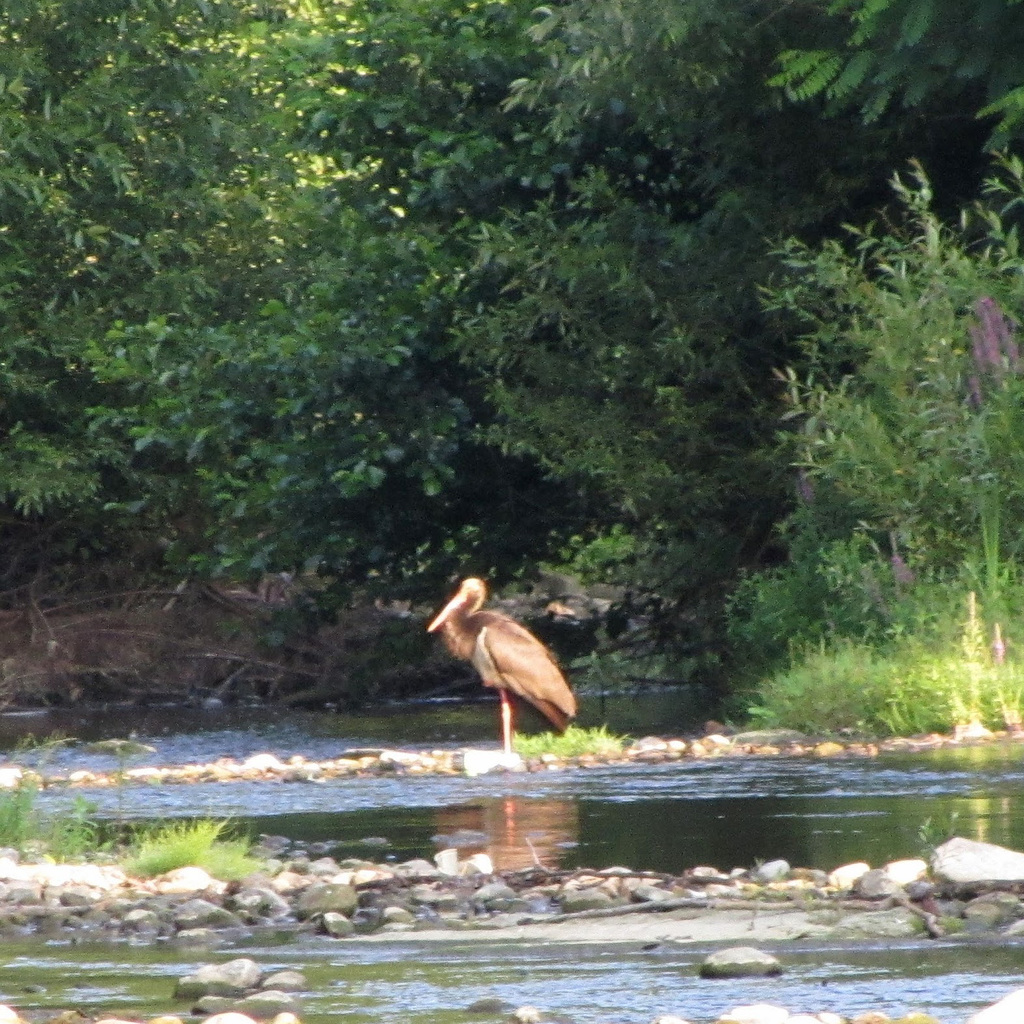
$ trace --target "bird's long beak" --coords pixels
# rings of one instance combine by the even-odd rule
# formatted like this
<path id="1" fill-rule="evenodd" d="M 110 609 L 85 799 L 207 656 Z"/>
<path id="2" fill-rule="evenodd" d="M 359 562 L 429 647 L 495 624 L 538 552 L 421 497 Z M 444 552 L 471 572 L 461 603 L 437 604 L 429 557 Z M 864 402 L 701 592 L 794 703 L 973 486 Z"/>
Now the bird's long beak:
<path id="1" fill-rule="evenodd" d="M 454 610 L 464 603 L 466 599 L 464 593 L 460 590 L 448 603 L 428 626 L 427 631 L 432 632 L 440 627 Z"/>

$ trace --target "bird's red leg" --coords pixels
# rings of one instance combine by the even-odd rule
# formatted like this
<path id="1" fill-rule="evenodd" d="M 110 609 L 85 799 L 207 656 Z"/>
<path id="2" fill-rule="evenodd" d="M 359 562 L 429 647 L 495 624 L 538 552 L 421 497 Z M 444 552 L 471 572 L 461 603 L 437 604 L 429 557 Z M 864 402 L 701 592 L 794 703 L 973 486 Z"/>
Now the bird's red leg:
<path id="1" fill-rule="evenodd" d="M 501 711 L 504 753 L 508 755 L 512 754 L 512 710 L 510 701 L 505 691 L 501 689 L 500 693 L 501 701 Z"/>

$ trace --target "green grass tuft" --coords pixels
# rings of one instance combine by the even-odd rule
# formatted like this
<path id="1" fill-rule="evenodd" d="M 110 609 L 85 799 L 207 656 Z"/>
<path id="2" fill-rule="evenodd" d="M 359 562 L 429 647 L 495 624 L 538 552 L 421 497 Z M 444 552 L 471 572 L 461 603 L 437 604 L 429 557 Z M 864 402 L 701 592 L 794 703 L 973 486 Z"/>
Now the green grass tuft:
<path id="1" fill-rule="evenodd" d="M 607 756 L 621 753 L 629 738 L 610 734 L 606 725 L 588 729 L 570 725 L 562 735 L 549 732 L 526 736 L 517 734 L 514 740 L 514 746 L 517 753 L 527 758 L 550 754 L 560 757 L 571 757 L 590 754 L 601 756 Z"/>
<path id="2" fill-rule="evenodd" d="M 76 796 L 70 808 L 62 814 L 43 816 L 39 811 L 36 800 L 38 788 L 33 782 L 23 782 L 18 787 L 0 792 L 0 846 L 13 848 L 24 854 L 44 853 L 59 862 L 92 856 L 105 851 L 105 846 L 100 840 L 99 829 L 92 817 L 95 808 L 84 796 Z"/>
<path id="3" fill-rule="evenodd" d="M 201 867 L 218 880 L 232 881 L 253 873 L 262 867 L 262 862 L 251 856 L 249 838 L 227 835 L 228 822 L 205 819 L 167 823 L 158 827 L 139 830 L 133 839 L 124 861 L 124 869 L 128 874 L 149 877 L 187 866 Z"/>

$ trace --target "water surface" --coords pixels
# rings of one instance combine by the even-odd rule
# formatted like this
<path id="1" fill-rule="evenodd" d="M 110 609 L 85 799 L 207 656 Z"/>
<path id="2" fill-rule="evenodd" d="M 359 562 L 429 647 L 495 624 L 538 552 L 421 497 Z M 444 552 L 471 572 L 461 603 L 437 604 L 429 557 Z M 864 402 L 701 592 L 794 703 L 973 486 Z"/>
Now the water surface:
<path id="1" fill-rule="evenodd" d="M 316 842 L 332 853 L 404 860 L 477 835 L 466 851 L 486 848 L 500 867 L 513 868 L 540 861 L 551 867 L 623 865 L 675 873 L 699 863 L 729 869 L 783 856 L 795 865 L 829 868 L 861 858 L 874 865 L 921 854 L 951 832 L 1024 850 L 1024 769 L 1021 745 L 1007 744 L 852 759 L 726 757 L 659 765 L 635 765 L 465 778 L 392 776 L 309 783 L 249 783 L 118 787 L 86 791 L 99 817 L 113 821 L 206 815 L 234 817 L 254 831 Z M 892 946 L 781 944 L 775 948 L 787 967 L 780 979 L 721 983 L 698 980 L 695 967 L 711 947 L 679 946 L 510 945 L 497 941 L 421 945 L 313 938 L 278 942 L 264 936 L 257 942 L 213 952 L 156 946 L 5 942 L 0 997 L 26 1011 L 78 1007 L 86 1012 L 141 1017 L 188 1010 L 170 999 L 175 978 L 207 962 L 249 954 L 266 968 L 299 967 L 308 974 L 312 991 L 303 1001 L 303 1019 L 312 1024 L 342 1019 L 358 1024 L 464 1024 L 467 1005 L 485 996 L 565 1014 L 580 1024 L 646 1024 L 665 1012 L 704 1022 L 739 1003 L 767 1001 L 810 1012 L 829 1010 L 848 1015 L 876 1008 L 896 1017 L 918 1008 L 946 1024 L 963 1024 L 971 1012 L 1024 985 L 1024 942 L 923 941 Z M 55 771 L 86 767 L 107 771 L 139 764 L 173 764 L 264 752 L 324 759 L 358 746 L 445 747 L 463 745 L 494 747 L 495 707 L 481 704 L 352 717 L 247 711 L 113 710 L 98 714 L 0 716 L 0 742 L 13 758 Z M 156 751 L 121 761 L 74 744 L 37 752 L 15 749 L 26 732 L 45 737 L 57 731 L 86 740 L 125 736 L 130 731 Z M 633 701 L 633 735 L 674 733 L 667 705 L 647 717 Z M 62 813 L 74 793 L 46 790 L 39 798 L 49 813 Z"/>

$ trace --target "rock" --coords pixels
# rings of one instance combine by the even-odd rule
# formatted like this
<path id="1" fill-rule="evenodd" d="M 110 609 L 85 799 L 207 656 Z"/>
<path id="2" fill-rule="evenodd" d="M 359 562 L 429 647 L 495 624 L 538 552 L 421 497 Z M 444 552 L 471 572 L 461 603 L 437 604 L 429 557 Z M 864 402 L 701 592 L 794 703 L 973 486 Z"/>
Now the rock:
<path id="1" fill-rule="evenodd" d="M 853 885 L 853 894 L 865 899 L 878 899 L 903 893 L 902 886 L 890 877 L 884 869 L 871 869 L 857 877 Z"/>
<path id="2" fill-rule="evenodd" d="M 101 898 L 101 893 L 92 887 L 76 884 L 72 884 L 61 887 L 58 891 L 59 902 L 65 907 L 80 907 L 92 905 Z"/>
<path id="3" fill-rule="evenodd" d="M 173 942 L 177 945 L 212 947 L 224 943 L 224 938 L 220 933 L 210 928 L 189 928 L 177 932 L 173 937 Z"/>
<path id="4" fill-rule="evenodd" d="M 308 866 L 308 873 L 315 876 L 326 877 L 337 875 L 340 871 L 340 867 L 334 859 L 330 857 L 323 857 L 311 862 Z"/>
<path id="5" fill-rule="evenodd" d="M 924 878 L 928 870 L 928 865 L 923 859 L 916 858 L 896 861 L 886 864 L 883 870 L 888 877 L 902 886 L 907 886 Z"/>
<path id="6" fill-rule="evenodd" d="M 482 997 L 467 1006 L 465 1012 L 469 1014 L 480 1015 L 506 1014 L 514 1009 L 513 1004 L 507 1002 L 497 997 Z"/>
<path id="7" fill-rule="evenodd" d="M 791 869 L 790 877 L 794 880 L 806 882 L 818 888 L 825 888 L 828 884 L 828 873 L 820 869 L 799 867 Z"/>
<path id="8" fill-rule="evenodd" d="M 0 1024 L 21 1024 L 21 1019 L 17 1012 L 9 1006 L 0 1003 Z"/>
<path id="9" fill-rule="evenodd" d="M 773 976 L 782 973 L 782 966 L 777 958 L 754 947 L 733 947 L 710 954 L 701 964 L 698 973 L 702 978 L 729 978 Z"/>
<path id="10" fill-rule="evenodd" d="M 384 908 L 381 913 L 381 920 L 386 924 L 413 924 L 416 920 L 415 915 L 404 907 L 391 905 Z"/>
<path id="11" fill-rule="evenodd" d="M 993 892 L 981 896 L 968 902 L 963 909 L 963 916 L 969 927 L 984 929 L 991 929 L 1012 922 L 1024 916 L 1020 901 L 1015 895 L 1005 892 Z"/>
<path id="12" fill-rule="evenodd" d="M 845 753 L 845 748 L 842 744 L 832 741 L 824 741 L 814 746 L 813 752 L 816 756 L 823 757 L 833 757 Z"/>
<path id="13" fill-rule="evenodd" d="M 564 890 L 559 894 L 558 899 L 562 913 L 574 913 L 597 909 L 603 909 L 616 905 L 616 901 L 605 892 L 597 888 L 589 888 L 585 889 Z"/>
<path id="14" fill-rule="evenodd" d="M 157 877 L 153 881 L 154 892 L 163 893 L 182 893 L 208 891 L 219 894 L 225 892 L 226 884 L 213 879 L 203 868 L 189 866 L 173 870 Z"/>
<path id="15" fill-rule="evenodd" d="M 931 863 L 932 871 L 939 881 L 948 883 L 958 890 L 968 889 L 979 884 L 1024 881 L 1024 854 L 992 844 L 956 837 L 943 844 L 934 851 Z"/>
<path id="16" fill-rule="evenodd" d="M 207 1018 L 202 1024 L 255 1024 L 252 1018 L 238 1012 L 228 1011 L 229 1012 L 217 1013 Z M 150 1024 L 155 1024 L 155 1022 L 150 1022 Z"/>
<path id="17" fill-rule="evenodd" d="M 176 909 L 173 915 L 173 923 L 180 929 L 239 927 L 242 923 L 241 920 L 229 910 L 203 899 L 194 899 L 186 902 Z"/>
<path id="18" fill-rule="evenodd" d="M 458 856 L 458 850 L 455 848 L 447 848 L 440 851 L 435 855 L 434 859 L 437 870 L 444 875 L 449 876 L 454 876 L 458 874 L 459 867 Z"/>
<path id="19" fill-rule="evenodd" d="M 795 730 L 785 729 L 768 729 L 766 730 L 754 730 L 737 733 L 732 738 L 735 744 L 749 745 L 753 746 L 780 745 L 790 743 L 804 743 L 808 741 L 808 736 L 804 733 Z"/>
<path id="20" fill-rule="evenodd" d="M 435 865 L 424 859 L 418 858 L 395 865 L 392 869 L 395 875 L 400 878 L 416 878 L 431 879 L 439 877 L 441 873 Z"/>
<path id="21" fill-rule="evenodd" d="M 465 898 L 458 893 L 453 891 L 436 888 L 432 885 L 424 884 L 412 887 L 409 891 L 409 898 L 413 903 L 431 907 L 439 912 L 456 911 L 464 904 Z"/>
<path id="22" fill-rule="evenodd" d="M 924 879 L 907 883 L 905 889 L 907 896 L 913 901 L 921 901 L 930 897 L 934 897 L 937 891 L 936 886 L 931 882 Z"/>
<path id="23" fill-rule="evenodd" d="M 539 1024 L 543 1020 L 543 1016 L 540 1010 L 532 1006 L 522 1006 L 513 1011 L 509 1016 L 510 1024 Z"/>
<path id="24" fill-rule="evenodd" d="M 505 901 L 517 898 L 517 892 L 504 882 L 496 881 L 482 886 L 472 895 L 473 902 L 485 906 L 496 900 Z"/>
<path id="25" fill-rule="evenodd" d="M 174 996 L 179 999 L 194 999 L 205 995 L 238 996 L 258 987 L 262 971 L 255 962 L 247 958 L 238 958 L 222 964 L 205 965 L 192 974 L 179 979 L 175 987 Z"/>
<path id="26" fill-rule="evenodd" d="M 278 990 L 262 990 L 239 998 L 231 998 L 220 996 L 204 996 L 196 1002 L 194 1009 L 203 1013 L 218 1013 L 228 1011 L 240 1013 L 257 1020 L 271 1020 L 280 1013 L 286 1012 L 293 1013 L 298 1011 L 300 1004 L 295 994 Z"/>
<path id="27" fill-rule="evenodd" d="M 833 927 L 832 934 L 839 937 L 862 938 L 895 938 L 908 937 L 921 934 L 925 928 L 923 922 L 917 915 L 902 907 L 895 907 L 888 910 L 852 914 L 842 918 Z"/>
<path id="28" fill-rule="evenodd" d="M 968 1019 L 967 1024 L 1020 1024 L 1024 1019 L 1024 987 L 1009 994 L 993 1004 L 978 1011 Z"/>
<path id="29" fill-rule="evenodd" d="M 658 886 L 647 883 L 641 883 L 633 888 L 632 893 L 633 898 L 639 902 L 663 902 L 673 898 L 673 894 L 669 891 Z"/>
<path id="30" fill-rule="evenodd" d="M 336 938 L 347 937 L 353 934 L 355 930 L 355 924 L 344 915 L 339 913 L 328 911 L 323 914 L 320 919 L 320 924 L 324 933 Z"/>
<path id="31" fill-rule="evenodd" d="M 784 859 L 775 859 L 767 862 L 755 868 L 751 875 L 753 881 L 764 884 L 784 879 L 790 874 L 791 868 L 790 864 Z"/>
<path id="32" fill-rule="evenodd" d="M 506 754 L 502 751 L 495 751 L 473 750 L 468 749 L 461 752 L 461 757 L 457 758 L 457 764 L 466 775 L 472 777 L 498 770 L 507 771 L 524 771 L 526 766 L 521 756 L 515 753 Z"/>
<path id="33" fill-rule="evenodd" d="M 789 1010 L 770 1004 L 749 1004 L 735 1007 L 720 1016 L 718 1020 L 720 1024 L 786 1024 L 789 1017 Z"/>
<path id="34" fill-rule="evenodd" d="M 258 888 L 245 888 L 227 898 L 224 904 L 230 909 L 237 913 L 244 921 L 253 922 L 262 918 L 274 919 L 286 916 L 291 913 L 291 905 L 273 889 L 260 887 Z"/>
<path id="35" fill-rule="evenodd" d="M 274 755 L 270 753 L 259 753 L 251 756 L 242 763 L 241 768 L 248 771 L 253 772 L 280 773 L 286 771 L 286 766 Z"/>
<path id="36" fill-rule="evenodd" d="M 687 1020 L 677 1016 L 668 1014 L 669 1015 L 660 1015 L 659 1017 L 655 1018 L 652 1024 L 692 1024 Z"/>
<path id="37" fill-rule="evenodd" d="M 318 914 L 330 912 L 348 915 L 356 909 L 358 901 L 356 890 L 352 885 L 333 883 L 315 883 L 304 890 L 295 903 L 295 913 L 301 919 L 306 919 Z"/>
<path id="38" fill-rule="evenodd" d="M 459 864 L 458 869 L 458 874 L 463 877 L 471 876 L 481 874 L 486 875 L 490 875 L 494 873 L 494 868 L 492 860 L 487 854 L 481 853 L 477 853 L 472 855 L 465 861 Z"/>
<path id="39" fill-rule="evenodd" d="M 858 878 L 870 870 L 870 865 L 863 862 L 856 862 L 835 868 L 828 876 L 828 885 L 838 889 L 851 889 Z"/>
<path id="40" fill-rule="evenodd" d="M 273 973 L 262 979 L 260 987 L 264 989 L 275 989 L 283 991 L 304 991 L 308 986 L 307 978 L 299 970 L 285 969 Z"/>
<path id="41" fill-rule="evenodd" d="M 156 933 L 160 930 L 161 922 L 159 915 L 151 910 L 143 908 L 136 908 L 124 914 L 121 920 L 121 927 L 127 931 Z"/>

